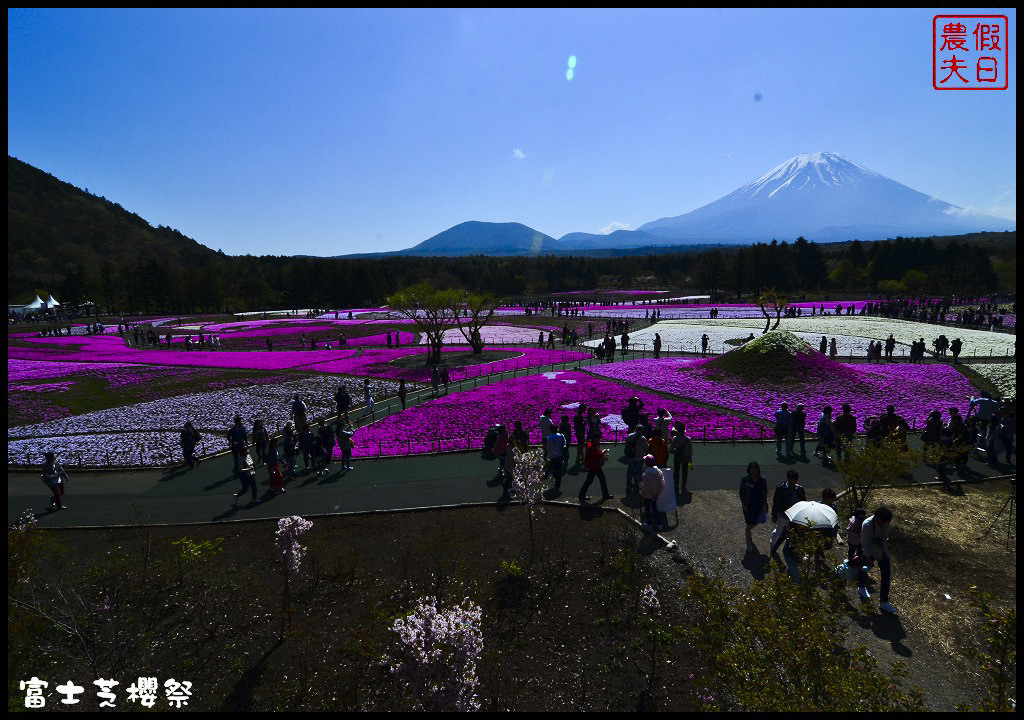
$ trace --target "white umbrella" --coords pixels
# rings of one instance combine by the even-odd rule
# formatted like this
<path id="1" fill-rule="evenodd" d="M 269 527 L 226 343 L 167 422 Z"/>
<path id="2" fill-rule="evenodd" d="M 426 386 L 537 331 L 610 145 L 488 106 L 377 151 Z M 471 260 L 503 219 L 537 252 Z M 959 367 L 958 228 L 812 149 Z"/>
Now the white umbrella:
<path id="1" fill-rule="evenodd" d="M 815 529 L 826 529 L 833 530 L 838 529 L 839 523 L 837 513 L 828 505 L 813 501 L 802 501 L 796 503 L 784 512 L 789 523 Z"/>

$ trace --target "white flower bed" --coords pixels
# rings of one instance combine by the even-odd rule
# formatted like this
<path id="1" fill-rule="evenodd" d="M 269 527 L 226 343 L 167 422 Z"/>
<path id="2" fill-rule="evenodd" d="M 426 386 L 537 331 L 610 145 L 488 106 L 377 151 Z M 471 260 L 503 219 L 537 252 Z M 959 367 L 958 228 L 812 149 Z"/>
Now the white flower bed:
<path id="1" fill-rule="evenodd" d="M 487 325 L 480 329 L 481 339 L 486 343 L 498 343 L 513 344 L 536 345 L 541 329 L 519 326 Z M 448 345 L 469 344 L 458 328 L 450 328 L 443 333 L 443 343 Z M 427 344 L 426 334 L 421 334 L 419 344 Z M 556 333 L 556 345 L 561 346 L 560 333 Z M 544 330 L 544 337 L 546 343 L 550 331 Z"/>
<path id="2" fill-rule="evenodd" d="M 1016 363 L 998 363 L 994 364 L 982 363 L 975 363 L 970 365 L 970 369 L 976 372 L 994 385 L 1003 398 L 1016 398 Z"/>
<path id="3" fill-rule="evenodd" d="M 930 353 L 932 349 L 931 341 L 944 333 L 949 339 L 960 338 L 963 343 L 962 356 L 990 356 L 1005 356 L 1014 352 L 1015 335 L 899 320 L 854 316 L 816 317 L 783 318 L 779 328 L 790 331 L 802 337 L 807 334 L 820 340 L 821 334 L 829 338 L 844 336 L 884 341 L 891 332 L 898 344 L 909 346 L 911 342 L 923 337 Z M 764 328 L 764 321 L 755 319 L 719 319 L 715 320 L 668 320 L 655 325 L 655 332 L 660 327 L 692 328 L 697 327 L 705 328 L 697 332 L 697 337 L 708 328 L 747 328 L 747 334 L 753 330 L 756 336 Z M 857 351 L 863 354 L 866 341 Z M 817 342 L 811 342 L 813 347 L 817 347 Z M 663 341 L 666 335 L 662 332 Z"/>
<path id="4" fill-rule="evenodd" d="M 735 348 L 737 344 L 727 344 L 726 340 L 747 339 L 752 331 L 755 338 L 761 337 L 764 326 L 763 321 L 757 327 L 728 327 L 704 325 L 680 325 L 674 321 L 657 323 L 647 328 L 629 333 L 631 348 L 653 350 L 654 334 L 661 333 L 663 352 L 672 352 L 682 350 L 686 352 L 699 352 L 701 347 L 701 336 L 706 333 L 709 337 L 709 352 L 719 354 Z M 865 337 L 843 336 L 829 335 L 829 340 L 835 337 L 837 344 L 837 353 L 841 356 L 865 356 L 869 338 Z M 793 332 L 796 336 L 805 341 L 815 349 L 819 348 L 820 336 L 805 332 Z M 596 347 L 603 340 L 597 339 L 582 343 L 590 347 Z M 615 335 L 617 344 L 621 337 L 620 333 Z M 779 329 L 789 329 L 783 322 Z"/>
<path id="5" fill-rule="evenodd" d="M 180 458 L 179 431 L 186 421 L 191 421 L 203 437 L 202 454 L 228 449 L 225 436 L 236 414 L 242 416 L 249 431 L 255 418 L 261 418 L 270 432 L 276 432 L 289 418 L 293 396 L 298 393 L 307 406 L 309 420 L 319 419 L 336 411 L 334 395 L 341 383 L 338 377 L 322 376 L 286 383 L 199 393 L 115 408 L 8 429 L 8 463 L 22 463 L 27 455 L 40 457 L 47 449 L 62 453 L 66 462 L 77 462 L 80 455 L 86 465 L 108 464 L 119 465 L 163 465 L 171 458 Z M 387 397 L 396 393 L 398 382 L 371 378 L 370 386 L 374 398 Z M 347 385 L 355 406 L 363 403 L 363 385 L 349 380 Z"/>

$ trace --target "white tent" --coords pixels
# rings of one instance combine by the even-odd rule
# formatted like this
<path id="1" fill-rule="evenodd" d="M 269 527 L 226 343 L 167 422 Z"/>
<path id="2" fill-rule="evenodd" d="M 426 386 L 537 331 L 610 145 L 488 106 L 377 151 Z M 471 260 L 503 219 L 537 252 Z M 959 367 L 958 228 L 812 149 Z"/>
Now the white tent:
<path id="1" fill-rule="evenodd" d="M 53 308 L 56 306 L 61 306 L 54 296 L 50 295 L 49 299 L 46 304 L 46 308 Z"/>
<path id="2" fill-rule="evenodd" d="M 37 295 L 33 302 L 25 306 L 26 310 L 38 309 L 47 305 L 43 302 L 41 298 Z"/>

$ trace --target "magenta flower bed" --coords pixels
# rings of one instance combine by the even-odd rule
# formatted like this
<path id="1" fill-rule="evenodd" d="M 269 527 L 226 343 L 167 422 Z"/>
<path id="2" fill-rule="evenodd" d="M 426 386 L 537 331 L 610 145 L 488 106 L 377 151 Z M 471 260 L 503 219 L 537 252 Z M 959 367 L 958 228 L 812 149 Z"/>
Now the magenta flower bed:
<path id="1" fill-rule="evenodd" d="M 402 318 L 390 319 L 335 319 L 321 317 L 313 319 L 301 318 L 282 318 L 256 319 L 209 324 L 204 326 L 204 331 L 224 334 L 229 333 L 233 335 L 248 332 L 266 335 L 275 330 L 290 332 L 316 332 L 335 333 L 345 331 L 354 326 L 388 324 L 412 324 L 411 320 Z"/>
<path id="2" fill-rule="evenodd" d="M 89 337 L 51 338 L 28 341 L 39 348 L 8 348 L 8 358 L 28 360 L 52 360 L 67 361 L 77 357 L 86 362 L 132 363 L 137 364 L 260 370 L 277 370 L 298 368 L 332 358 L 346 357 L 357 353 L 356 349 L 301 351 L 264 352 L 188 351 L 173 349 L 137 349 L 126 347 L 120 337 L 93 336 Z"/>
<path id="3" fill-rule="evenodd" d="M 806 373 L 794 372 L 792 385 L 783 388 L 765 383 L 717 375 L 713 366 L 705 367 L 711 360 L 660 359 L 631 361 L 590 368 L 589 372 L 605 377 L 746 413 L 770 422 L 782 402 L 788 402 L 791 409 L 798 403 L 804 403 L 808 418 L 808 428 L 813 430 L 824 405 L 830 404 L 837 416 L 843 403 L 849 403 L 861 426 L 866 417 L 883 413 L 888 404 L 894 405 L 898 413 L 920 428 L 929 412 L 939 408 L 947 416 L 949 407 L 956 406 L 966 413 L 967 398 L 977 392 L 966 378 L 948 365 L 841 365 L 831 377 L 824 381 L 812 379 L 821 376 L 820 369 L 808 366 Z M 832 362 L 823 356 L 813 353 L 809 356 L 798 356 L 798 362 L 813 363 Z"/>
<path id="4" fill-rule="evenodd" d="M 480 448 L 487 430 L 496 422 L 504 423 L 511 431 L 514 420 L 521 420 L 533 444 L 540 443 L 538 419 L 545 408 L 552 407 L 556 423 L 562 414 L 572 417 L 579 402 L 596 407 L 601 418 L 606 442 L 622 441 L 625 435 L 620 413 L 631 396 L 639 396 L 653 416 L 658 407 L 664 407 L 678 420 L 685 422 L 691 437 L 726 438 L 760 438 L 764 428 L 755 422 L 638 391 L 631 387 L 576 371 L 548 373 L 510 380 L 463 392 L 440 397 L 386 418 L 355 431 L 353 455 L 358 456 L 395 455 Z"/>
<path id="5" fill-rule="evenodd" d="M 266 351 L 266 337 L 271 336 L 276 351 L 283 348 L 298 348 L 301 341 L 307 349 L 310 341 L 316 339 L 318 348 L 323 349 L 324 340 L 329 340 L 333 349 L 339 349 L 339 336 L 337 328 L 328 328 L 328 332 L 318 332 L 300 331 L 294 328 L 286 328 L 267 331 L 248 331 L 221 335 L 222 350 L 249 350 Z M 357 337 L 348 336 L 348 329 L 345 348 L 369 345 L 386 345 L 387 332 Z M 400 332 L 399 338 L 401 345 L 412 345 L 416 343 L 417 337 L 414 333 Z M 397 333 L 391 333 L 393 339 Z"/>
<path id="6" fill-rule="evenodd" d="M 53 378 L 95 370 L 105 372 L 115 368 L 136 367 L 132 365 L 117 363 L 104 363 L 40 361 L 8 359 L 8 374 L 9 390 L 11 383 L 16 383 L 47 378 Z"/>
<path id="7" fill-rule="evenodd" d="M 303 368 L 308 370 L 349 375 L 402 379 L 415 382 L 431 382 L 431 373 L 430 367 L 401 367 L 391 364 L 396 359 L 413 355 L 420 355 L 426 358 L 426 351 L 421 345 L 391 349 L 381 348 L 365 349 L 357 356 L 325 361 Z M 516 354 L 513 358 L 464 367 L 454 368 L 450 371 L 450 377 L 453 382 L 469 378 L 481 377 L 492 373 L 578 361 L 590 357 L 589 353 L 552 350 L 542 350 L 538 348 L 503 348 L 503 350 Z M 457 353 L 463 356 L 470 351 L 465 347 L 442 347 L 442 353 Z"/>

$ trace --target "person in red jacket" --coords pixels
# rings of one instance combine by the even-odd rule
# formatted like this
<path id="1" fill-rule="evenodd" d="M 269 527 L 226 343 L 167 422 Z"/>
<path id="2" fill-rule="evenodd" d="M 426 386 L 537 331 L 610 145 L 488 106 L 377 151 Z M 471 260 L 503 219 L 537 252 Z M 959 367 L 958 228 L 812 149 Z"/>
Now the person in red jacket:
<path id="1" fill-rule="evenodd" d="M 600 481 L 603 500 L 611 499 L 615 496 L 609 493 L 605 476 L 602 467 L 607 459 L 607 451 L 600 448 L 600 432 L 592 432 L 588 440 L 584 458 L 584 466 L 587 471 L 587 477 L 579 492 L 579 501 L 582 506 L 587 504 L 587 491 L 596 476 Z"/>

